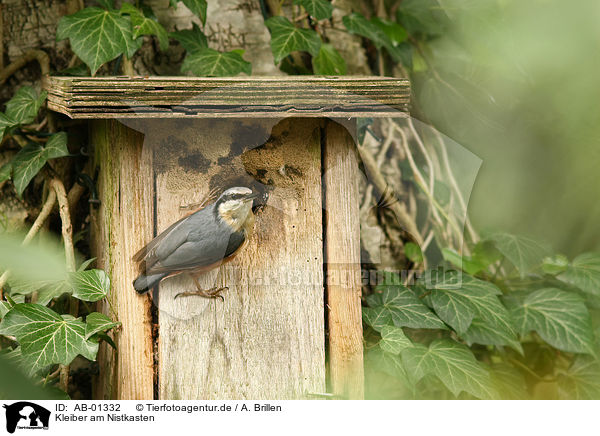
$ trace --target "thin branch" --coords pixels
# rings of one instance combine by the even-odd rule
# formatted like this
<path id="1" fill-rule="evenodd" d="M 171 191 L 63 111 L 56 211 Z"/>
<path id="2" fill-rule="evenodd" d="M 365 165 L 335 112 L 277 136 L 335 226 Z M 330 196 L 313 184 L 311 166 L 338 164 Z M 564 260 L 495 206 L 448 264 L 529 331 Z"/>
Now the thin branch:
<path id="1" fill-rule="evenodd" d="M 29 50 L 22 56 L 7 66 L 7 67 L 0 71 L 0 85 L 2 85 L 10 76 L 30 62 L 36 60 L 40 66 L 42 76 L 48 75 L 50 71 L 50 62 L 49 57 L 43 50 Z"/>
<path id="2" fill-rule="evenodd" d="M 391 198 L 395 200 L 395 196 L 391 187 L 386 183 L 385 179 L 381 173 L 374 158 L 363 146 L 356 145 L 360 155 L 368 177 L 368 181 L 373 185 L 378 197 L 382 199 L 387 198 Z M 400 224 L 414 239 L 418 246 L 422 244 L 422 237 L 415 223 L 406 211 L 405 207 L 399 201 L 388 201 L 388 206 L 396 216 Z"/>

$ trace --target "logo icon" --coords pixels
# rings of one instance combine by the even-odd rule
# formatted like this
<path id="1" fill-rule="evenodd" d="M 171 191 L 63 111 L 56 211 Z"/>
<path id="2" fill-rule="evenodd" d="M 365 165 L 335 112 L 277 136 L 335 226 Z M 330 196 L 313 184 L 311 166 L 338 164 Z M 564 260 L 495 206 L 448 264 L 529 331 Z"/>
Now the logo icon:
<path id="1" fill-rule="evenodd" d="M 49 421 L 51 412 L 43 407 L 31 402 L 22 401 L 8 405 L 4 405 L 6 417 L 6 428 L 9 433 L 14 433 L 16 428 L 23 429 L 48 429 Z"/>

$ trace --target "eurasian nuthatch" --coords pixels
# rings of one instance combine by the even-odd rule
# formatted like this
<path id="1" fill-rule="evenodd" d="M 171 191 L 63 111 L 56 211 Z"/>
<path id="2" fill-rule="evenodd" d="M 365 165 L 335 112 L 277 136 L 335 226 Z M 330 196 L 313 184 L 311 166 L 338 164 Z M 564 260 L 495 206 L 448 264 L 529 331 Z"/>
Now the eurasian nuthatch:
<path id="1" fill-rule="evenodd" d="M 244 187 L 234 187 L 223 192 L 214 203 L 208 205 L 174 223 L 133 256 L 133 260 L 139 263 L 140 274 L 133 283 L 134 289 L 139 293 L 145 293 L 154 287 L 164 278 L 185 272 L 192 275 L 198 291 L 184 292 L 177 295 L 199 295 L 209 298 L 218 297 L 223 288 L 202 289 L 197 280 L 198 275 L 211 270 L 232 259 L 242 247 L 251 234 L 254 226 L 253 201 L 256 196 L 251 189 Z"/>

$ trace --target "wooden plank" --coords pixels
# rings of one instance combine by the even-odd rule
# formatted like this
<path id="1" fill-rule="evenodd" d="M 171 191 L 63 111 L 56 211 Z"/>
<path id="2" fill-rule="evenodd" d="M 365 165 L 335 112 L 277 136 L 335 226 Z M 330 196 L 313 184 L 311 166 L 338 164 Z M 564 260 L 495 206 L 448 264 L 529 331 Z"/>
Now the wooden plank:
<path id="1" fill-rule="evenodd" d="M 48 93 L 49 107 L 73 118 L 109 118 L 113 117 L 142 118 L 156 115 L 162 117 L 200 118 L 221 116 L 244 117 L 280 117 L 292 114 L 300 116 L 327 116 L 348 117 L 369 116 L 373 117 L 390 116 L 403 116 L 408 110 L 410 87 L 407 79 L 372 77 L 277 76 L 268 77 L 201 78 L 185 77 L 134 77 L 130 78 L 118 77 L 91 78 L 51 77 L 45 80 L 44 86 Z"/>
<path id="2" fill-rule="evenodd" d="M 364 394 L 363 353 L 363 339 L 361 309 L 361 283 L 358 166 L 354 141 L 344 126 L 328 120 L 325 132 L 325 148 L 323 154 L 323 177 L 325 205 L 325 255 L 327 278 L 326 288 L 328 308 L 329 350 L 329 363 L 331 384 L 334 394 L 347 399 L 362 399 Z"/>
<path id="3" fill-rule="evenodd" d="M 305 398 L 311 393 L 325 391 L 325 357 L 323 281 L 320 121 L 313 119 L 288 119 L 275 124 L 276 120 L 236 120 L 131 121 L 146 133 L 146 146 L 153 150 L 155 166 L 157 232 L 161 231 L 188 211 L 184 206 L 198 202 L 210 188 L 241 185 L 269 191 L 267 206 L 257 214 L 254 234 L 235 260 L 201 277 L 201 282 L 207 289 L 214 286 L 229 286 L 222 301 L 190 296 L 173 299 L 177 293 L 195 288 L 191 279 L 183 275 L 163 280 L 158 291 L 159 347 L 158 386 L 160 399 L 284 399 Z"/>
<path id="4" fill-rule="evenodd" d="M 138 272 L 130 259 L 143 243 L 153 236 L 153 192 L 151 155 L 144 151 L 142 135 L 116 121 L 95 121 L 92 126 L 90 139 L 95 149 L 95 161 L 99 171 L 98 180 L 98 191 L 101 204 L 99 209 L 92 211 L 93 246 L 99 267 L 105 269 L 111 278 L 111 292 L 109 297 L 115 314 L 105 306 L 103 312 L 122 323 L 115 336 L 118 353 L 104 343 L 99 353 L 100 374 L 97 381 L 94 395 L 95 399 L 124 399 L 153 400 L 153 354 L 151 304 L 147 296 L 137 296 L 131 285 Z"/>

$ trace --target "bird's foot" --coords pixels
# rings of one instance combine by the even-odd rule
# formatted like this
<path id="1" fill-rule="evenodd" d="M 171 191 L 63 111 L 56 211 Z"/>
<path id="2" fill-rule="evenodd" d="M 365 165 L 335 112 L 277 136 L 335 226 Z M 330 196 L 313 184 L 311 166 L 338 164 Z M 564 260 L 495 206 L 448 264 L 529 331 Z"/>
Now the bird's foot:
<path id="1" fill-rule="evenodd" d="M 222 291 L 228 290 L 228 287 L 214 287 L 207 290 L 204 290 L 199 288 L 194 291 L 187 291 L 176 294 L 174 298 L 176 299 L 181 296 L 189 296 L 196 295 L 201 296 L 205 298 L 209 298 L 213 299 L 215 298 L 219 298 L 224 301 L 223 295 L 220 295 Z"/>

